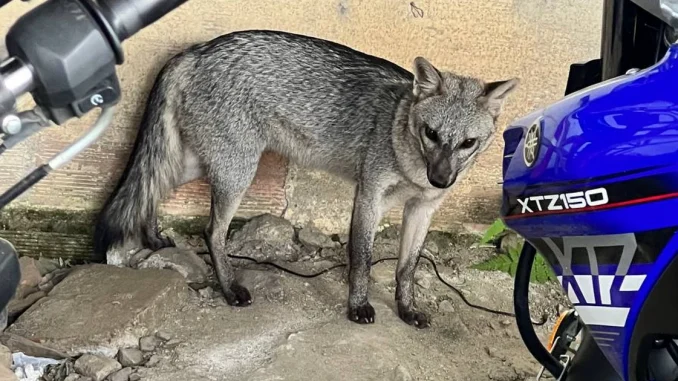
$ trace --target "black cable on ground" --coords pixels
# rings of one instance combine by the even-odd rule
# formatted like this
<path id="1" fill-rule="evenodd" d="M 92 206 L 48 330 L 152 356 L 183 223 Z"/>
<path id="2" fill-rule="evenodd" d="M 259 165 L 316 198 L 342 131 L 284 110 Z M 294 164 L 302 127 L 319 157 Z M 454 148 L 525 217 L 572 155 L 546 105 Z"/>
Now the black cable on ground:
<path id="1" fill-rule="evenodd" d="M 515 314 L 503 311 L 493 309 L 471 303 L 461 291 L 443 279 L 439 272 L 436 264 L 434 260 L 421 254 L 420 257 L 426 260 L 431 264 L 438 279 L 445 285 L 456 293 L 462 300 L 465 304 L 471 308 L 497 315 L 511 317 L 515 317 Z M 249 257 L 234 255 L 227 255 L 231 258 L 249 261 L 259 265 L 268 265 L 287 273 L 304 278 L 315 278 L 337 268 L 346 267 L 346 264 L 339 264 L 331 266 L 319 272 L 311 274 L 303 274 L 286 268 L 269 261 L 259 261 L 253 258 Z M 372 266 L 387 261 L 399 260 L 397 257 L 389 257 L 385 258 L 382 258 L 376 261 L 372 262 Z M 536 322 L 532 321 L 532 325 L 539 326 L 543 325 L 549 320 L 545 314 L 540 321 Z"/>

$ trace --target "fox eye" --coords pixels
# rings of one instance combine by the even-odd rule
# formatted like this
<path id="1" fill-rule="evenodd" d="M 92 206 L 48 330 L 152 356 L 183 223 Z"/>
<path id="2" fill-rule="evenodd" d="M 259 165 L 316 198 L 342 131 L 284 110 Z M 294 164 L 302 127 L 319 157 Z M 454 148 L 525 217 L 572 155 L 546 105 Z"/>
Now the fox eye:
<path id="1" fill-rule="evenodd" d="M 438 142 L 439 138 L 437 132 L 429 127 L 430 126 L 426 125 L 424 127 L 424 131 L 427 138 L 434 142 Z"/>
<path id="2" fill-rule="evenodd" d="M 459 147 L 462 149 L 469 149 L 473 147 L 476 143 L 477 139 L 471 138 L 469 139 L 467 139 L 461 143 Z"/>

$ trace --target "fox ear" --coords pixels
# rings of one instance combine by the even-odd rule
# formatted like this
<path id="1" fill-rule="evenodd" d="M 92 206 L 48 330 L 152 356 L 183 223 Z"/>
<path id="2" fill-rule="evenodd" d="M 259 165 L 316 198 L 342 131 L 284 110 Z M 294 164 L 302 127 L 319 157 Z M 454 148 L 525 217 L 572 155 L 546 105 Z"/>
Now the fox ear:
<path id="1" fill-rule="evenodd" d="M 518 88 L 520 81 L 517 77 L 509 80 L 493 82 L 485 84 L 485 90 L 483 95 L 479 99 L 481 103 L 485 106 L 493 117 L 497 118 L 501 112 L 504 102 L 510 93 L 511 93 Z"/>
<path id="2" fill-rule="evenodd" d="M 442 93 L 442 79 L 440 73 L 432 64 L 422 57 L 417 57 L 414 61 L 414 74 L 415 78 L 414 82 L 413 91 L 414 96 L 421 99 L 435 95 L 438 95 Z"/>

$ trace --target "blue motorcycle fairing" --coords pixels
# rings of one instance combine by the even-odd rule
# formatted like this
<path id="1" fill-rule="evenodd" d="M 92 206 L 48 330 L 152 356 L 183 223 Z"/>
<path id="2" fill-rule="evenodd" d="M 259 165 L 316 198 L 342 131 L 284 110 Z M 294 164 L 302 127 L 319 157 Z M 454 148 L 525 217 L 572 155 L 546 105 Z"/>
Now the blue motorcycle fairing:
<path id="1" fill-rule="evenodd" d="M 630 344 L 640 333 L 652 331 L 647 326 L 636 327 L 636 320 L 654 286 L 678 252 L 678 217 L 673 211 L 678 210 L 678 69 L 678 46 L 672 46 L 662 60 L 650 68 L 601 83 L 572 94 L 554 104 L 516 121 L 504 132 L 503 193 L 502 217 L 507 225 L 527 239 L 551 264 L 561 284 L 606 357 L 625 380 L 636 380 L 636 360 L 629 357 Z M 538 150 L 531 144 L 525 144 L 526 140 L 536 141 Z M 529 156 L 536 153 L 536 158 L 532 163 Z"/>

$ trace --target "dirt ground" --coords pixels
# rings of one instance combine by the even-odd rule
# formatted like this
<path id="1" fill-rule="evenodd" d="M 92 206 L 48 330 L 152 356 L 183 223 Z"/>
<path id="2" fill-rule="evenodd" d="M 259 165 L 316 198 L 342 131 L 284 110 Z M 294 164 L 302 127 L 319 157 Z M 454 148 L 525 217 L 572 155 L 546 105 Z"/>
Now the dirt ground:
<path id="1" fill-rule="evenodd" d="M 247 308 L 228 307 L 209 275 L 206 281 L 187 289 L 188 296 L 164 302 L 160 329 L 172 338 L 173 346 L 155 351 L 152 366 L 135 366 L 131 371 L 143 380 L 166 381 L 205 380 L 398 380 L 533 380 L 539 368 L 523 346 L 512 318 L 479 311 L 468 306 L 435 276 L 431 266 L 421 260 L 417 274 L 417 304 L 432 317 L 432 327 L 420 329 L 402 323 L 395 311 L 395 261 L 378 263 L 372 268 L 371 303 L 377 312 L 376 323 L 369 325 L 360 325 L 346 320 L 345 309 L 348 288 L 345 269 L 338 268 L 316 278 L 306 279 L 267 266 L 239 263 L 238 277 L 253 295 L 254 303 Z M 477 237 L 468 235 L 454 236 L 432 232 L 427 242 L 425 254 L 434 258 L 444 279 L 459 289 L 472 303 L 503 311 L 512 311 L 513 279 L 505 273 L 473 270 L 470 266 L 496 254 L 490 249 L 471 249 Z M 233 253 L 267 259 L 281 259 L 277 263 L 301 273 L 310 274 L 344 261 L 344 249 L 338 242 L 300 243 L 296 232 L 294 242 L 277 241 L 272 244 L 249 239 L 259 234 L 251 228 L 247 237 L 234 235 Z M 531 291 L 533 316 L 537 319 L 543 314 L 548 314 L 549 322 L 536 330 L 544 338 L 564 300 L 557 284 L 534 284 Z M 386 228 L 375 241 L 375 259 L 397 256 L 398 234 L 395 228 Z M 8 331 L 28 335 L 21 327 L 30 327 L 29 320 L 39 321 L 48 303 L 42 302 L 30 308 Z M 180 245 L 201 252 L 199 240 L 178 240 Z M 58 324 L 72 324 L 63 319 Z"/>

